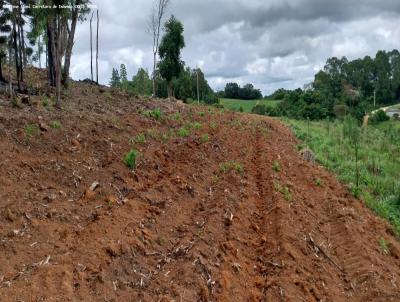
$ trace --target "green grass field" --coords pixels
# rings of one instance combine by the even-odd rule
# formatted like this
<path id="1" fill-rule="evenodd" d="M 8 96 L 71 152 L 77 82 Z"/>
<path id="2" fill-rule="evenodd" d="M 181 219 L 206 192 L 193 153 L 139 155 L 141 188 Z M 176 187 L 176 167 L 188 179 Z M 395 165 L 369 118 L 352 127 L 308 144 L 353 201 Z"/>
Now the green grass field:
<path id="1" fill-rule="evenodd" d="M 239 110 L 241 106 L 243 108 L 243 112 L 251 112 L 252 108 L 257 104 L 264 104 L 267 106 L 276 107 L 279 103 L 281 101 L 267 100 L 264 99 L 260 100 L 245 100 L 231 99 L 221 98 L 220 100 L 220 104 L 222 104 L 225 108 L 236 111 L 240 111 Z"/>
<path id="2" fill-rule="evenodd" d="M 355 188 L 355 160 L 354 151 L 343 134 L 343 123 L 339 121 L 331 122 L 315 122 L 299 121 L 283 119 L 294 131 L 297 137 L 304 142 L 304 146 L 299 146 L 299 150 L 307 145 L 315 154 L 318 162 L 337 174 L 339 179 L 344 183 L 373 210 L 380 216 L 391 222 L 398 236 L 400 235 L 400 121 L 391 121 L 382 123 L 377 126 L 369 126 L 361 128 L 360 169 L 360 188 Z"/>

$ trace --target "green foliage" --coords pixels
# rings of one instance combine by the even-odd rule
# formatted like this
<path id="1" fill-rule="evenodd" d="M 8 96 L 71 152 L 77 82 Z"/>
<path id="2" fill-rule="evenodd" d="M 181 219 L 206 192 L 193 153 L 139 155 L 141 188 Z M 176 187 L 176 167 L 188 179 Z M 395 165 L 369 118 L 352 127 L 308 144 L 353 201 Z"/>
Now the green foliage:
<path id="1" fill-rule="evenodd" d="M 38 132 L 39 134 L 39 129 L 38 125 L 34 124 L 26 124 L 24 128 L 25 136 L 27 137 L 31 137 L 37 134 Z"/>
<path id="2" fill-rule="evenodd" d="M 351 126 L 346 125 L 344 121 L 337 121 L 310 122 L 294 120 L 287 120 L 298 138 L 307 138 L 308 147 L 312 150 L 319 162 L 338 175 L 339 179 L 346 184 L 353 193 L 363 199 L 367 205 L 379 215 L 391 222 L 396 232 L 400 237 L 400 185 L 398 179 L 400 168 L 400 124 L 396 121 L 390 121 L 361 128 L 356 123 Z M 353 141 L 352 127 L 359 127 L 355 130 L 360 136 L 354 140 L 359 146 L 357 156 L 359 161 L 355 160 L 356 156 Z M 357 168 L 359 172 L 359 188 L 355 183 Z M 303 148 L 304 144 L 299 147 Z"/>
<path id="3" fill-rule="evenodd" d="M 252 113 L 260 115 L 265 115 L 266 111 L 266 106 L 263 104 L 257 104 L 257 105 L 253 107 L 252 112 Z"/>
<path id="4" fill-rule="evenodd" d="M 224 92 L 224 96 L 225 98 L 238 99 L 253 100 L 258 99 L 262 99 L 262 94 L 260 90 L 259 89 L 255 89 L 253 85 L 251 84 L 247 84 L 242 87 L 241 87 L 236 83 L 227 83 Z"/>
<path id="5" fill-rule="evenodd" d="M 377 124 L 381 122 L 389 121 L 390 119 L 390 118 L 383 110 L 379 110 L 369 118 L 369 123 L 373 124 Z"/>
<path id="6" fill-rule="evenodd" d="M 134 77 L 133 75 L 132 81 L 133 82 L 129 83 L 129 87 L 128 90 L 134 92 L 135 94 L 142 95 L 150 96 L 152 93 L 152 81 L 148 73 L 145 69 L 141 68 L 139 68 L 137 73 Z"/>
<path id="7" fill-rule="evenodd" d="M 287 202 L 291 202 L 293 201 L 293 197 L 291 193 L 289 188 L 286 186 L 282 186 L 278 181 L 274 181 L 274 187 L 275 191 L 276 191 L 282 194 L 284 198 Z"/>
<path id="8" fill-rule="evenodd" d="M 322 187 L 323 183 L 321 179 L 318 178 L 314 180 L 316 186 L 321 187 Z"/>
<path id="9" fill-rule="evenodd" d="M 201 137 L 201 141 L 204 143 L 208 142 L 210 139 L 209 135 L 207 134 L 203 134 Z"/>
<path id="10" fill-rule="evenodd" d="M 389 52 L 383 51 L 378 51 L 374 59 L 368 56 L 364 58 L 348 61 L 346 57 L 338 58 L 334 57 L 328 59 L 323 69 L 316 74 L 313 82 L 305 90 L 297 89 L 293 91 L 287 91 L 281 88 L 270 97 L 283 100 L 279 107 L 279 111 L 281 115 L 297 119 L 302 119 L 319 120 L 327 118 L 343 118 L 349 114 L 361 121 L 366 113 L 373 110 L 375 101 L 377 107 L 385 106 L 400 102 L 400 54 L 398 50 L 394 50 Z M 380 112 L 379 114 L 384 120 L 385 118 Z"/>
<path id="11" fill-rule="evenodd" d="M 178 129 L 177 133 L 178 137 L 180 137 L 184 138 L 190 136 L 190 134 L 189 130 L 184 127 L 182 127 Z"/>
<path id="12" fill-rule="evenodd" d="M 224 106 L 226 108 L 235 111 L 237 111 L 250 113 L 254 107 L 255 106 L 259 104 L 261 105 L 265 105 L 266 109 L 265 110 L 265 114 L 271 115 L 269 113 L 275 109 L 278 105 L 280 101 L 271 100 L 267 99 L 259 100 L 249 100 L 229 99 L 223 98 L 221 99 L 220 100 L 220 104 Z M 241 111 L 240 107 L 241 109 L 242 107 L 243 111 Z"/>
<path id="13" fill-rule="evenodd" d="M 229 161 L 227 162 L 221 163 L 219 167 L 219 171 L 222 173 L 226 173 L 230 171 L 235 171 L 241 174 L 244 172 L 243 166 L 239 163 L 234 161 Z"/>
<path id="14" fill-rule="evenodd" d="M 110 84 L 111 87 L 120 87 L 121 81 L 121 79 L 119 73 L 117 69 L 113 68 L 112 73 L 111 79 L 109 84 Z"/>
<path id="15" fill-rule="evenodd" d="M 378 242 L 379 246 L 380 249 L 382 253 L 386 255 L 390 254 L 390 251 L 388 243 L 383 237 L 381 237 Z"/>
<path id="16" fill-rule="evenodd" d="M 281 166 L 279 161 L 275 160 L 273 163 L 272 168 L 275 172 L 280 172 L 281 170 Z"/>
<path id="17" fill-rule="evenodd" d="M 61 129 L 62 127 L 61 123 L 58 121 L 53 121 L 50 123 L 50 127 L 53 129 Z"/>
<path id="18" fill-rule="evenodd" d="M 50 104 L 50 100 L 47 98 L 46 98 L 42 100 L 42 105 L 44 108 L 48 108 Z"/>
<path id="19" fill-rule="evenodd" d="M 146 143 L 146 135 L 144 133 L 140 133 L 142 134 L 139 134 L 133 138 L 131 139 L 131 143 L 144 144 Z"/>
<path id="20" fill-rule="evenodd" d="M 182 23 L 177 20 L 174 16 L 171 16 L 169 20 L 165 24 L 165 33 L 160 43 L 159 50 L 160 62 L 158 63 L 158 67 L 160 74 L 167 82 L 170 85 L 174 77 L 178 77 L 182 69 L 183 63 L 181 60 L 181 51 L 185 45 L 183 34 L 184 29 Z M 169 96 L 170 96 L 172 91 L 170 91 Z"/>
<path id="21" fill-rule="evenodd" d="M 136 165 L 137 157 L 138 157 L 140 153 L 136 150 L 135 149 L 131 149 L 124 157 L 123 161 L 128 168 L 133 169 L 137 166 Z"/>
<path id="22" fill-rule="evenodd" d="M 153 110 L 148 110 L 143 112 L 143 115 L 147 117 L 152 118 L 156 120 L 161 120 L 163 116 L 163 113 L 160 108 L 156 108 Z"/>

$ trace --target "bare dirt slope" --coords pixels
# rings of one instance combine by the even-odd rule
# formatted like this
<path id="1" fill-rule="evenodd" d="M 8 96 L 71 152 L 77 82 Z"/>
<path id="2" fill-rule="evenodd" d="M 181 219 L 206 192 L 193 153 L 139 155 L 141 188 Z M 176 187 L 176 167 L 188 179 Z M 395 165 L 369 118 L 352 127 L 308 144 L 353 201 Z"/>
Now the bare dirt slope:
<path id="1" fill-rule="evenodd" d="M 150 102 L 107 90 L 83 84 L 73 84 L 63 111 L 42 108 L 42 97 L 33 98 L 33 105 L 14 109 L 6 100 L 0 102 L 0 301 L 362 301 L 400 301 L 400 247 L 387 224 L 374 216 L 331 175 L 322 168 L 303 161 L 296 149 L 297 142 L 290 131 L 278 121 L 261 117 L 179 105 L 171 102 Z M 134 173 L 121 162 L 123 157 L 132 147 L 142 152 Z M 163 117 L 158 120 L 142 112 L 156 108 L 162 109 Z M 183 126 L 191 130 L 188 138 L 176 135 Z M 130 139 L 144 132 L 146 139 L 132 144 Z M 383 238 L 387 243 L 387 250 L 377 243 Z M 94 182 L 101 184 L 93 192 L 89 188 Z"/>

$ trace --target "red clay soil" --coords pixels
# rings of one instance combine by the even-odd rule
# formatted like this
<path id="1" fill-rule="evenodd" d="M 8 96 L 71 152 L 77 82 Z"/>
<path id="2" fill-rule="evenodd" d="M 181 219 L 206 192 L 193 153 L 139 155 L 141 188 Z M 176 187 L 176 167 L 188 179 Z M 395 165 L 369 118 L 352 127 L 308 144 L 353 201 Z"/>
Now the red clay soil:
<path id="1" fill-rule="evenodd" d="M 296 149 L 297 142 L 290 130 L 274 119 L 159 101 L 150 102 L 118 92 L 81 83 L 74 83 L 64 98 L 65 109 L 43 108 L 43 96 L 32 97 L 31 104 L 13 108 L 4 96 L 0 106 L 0 301 L 289 301 L 400 301 L 400 246 L 389 225 L 376 217 L 325 169 L 302 160 Z M 121 159 L 132 147 L 140 151 L 136 169 L 132 172 Z M 159 121 L 143 112 L 158 107 L 164 113 Z M 189 137 L 181 137 L 175 133 L 183 126 L 191 130 Z M 146 141 L 131 139 L 144 132 Z M 100 183 L 94 190 L 89 189 L 94 182 Z"/>

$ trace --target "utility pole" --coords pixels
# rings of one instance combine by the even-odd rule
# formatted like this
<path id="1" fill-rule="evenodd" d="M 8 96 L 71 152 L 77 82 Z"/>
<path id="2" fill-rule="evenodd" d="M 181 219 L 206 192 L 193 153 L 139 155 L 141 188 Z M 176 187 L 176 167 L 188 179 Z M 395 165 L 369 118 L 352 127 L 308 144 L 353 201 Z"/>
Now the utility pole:
<path id="1" fill-rule="evenodd" d="M 197 66 L 197 73 L 196 71 L 197 75 L 197 93 L 198 105 L 200 104 L 199 89 L 199 69 Z"/>
<path id="2" fill-rule="evenodd" d="M 374 88 L 374 110 L 376 107 L 376 91 Z"/>

